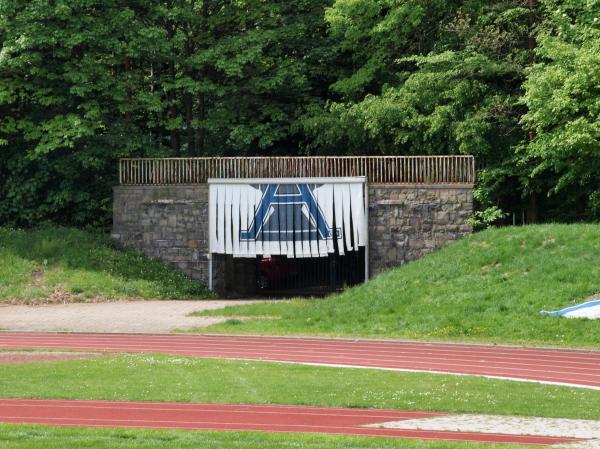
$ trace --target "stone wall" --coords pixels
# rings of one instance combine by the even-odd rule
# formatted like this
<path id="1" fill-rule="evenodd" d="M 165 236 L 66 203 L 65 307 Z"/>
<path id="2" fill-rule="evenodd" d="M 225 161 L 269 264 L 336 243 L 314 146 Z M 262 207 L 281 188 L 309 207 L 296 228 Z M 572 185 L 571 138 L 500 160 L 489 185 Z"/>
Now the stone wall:
<path id="1" fill-rule="evenodd" d="M 159 258 L 192 278 L 206 283 L 208 279 L 208 184 L 185 186 L 119 186 L 114 188 L 113 223 L 113 237 L 126 245 L 132 246 L 140 250 L 149 257 Z"/>
<path id="2" fill-rule="evenodd" d="M 472 185 L 420 185 L 370 184 L 369 192 L 370 273 L 374 276 L 389 267 L 400 265 L 418 258 L 450 242 L 471 233 L 471 227 L 464 222 L 472 214 Z M 192 278 L 206 283 L 208 279 L 208 184 L 180 186 L 120 186 L 114 188 L 113 237 L 123 243 L 137 248 L 150 257 L 159 258 Z M 241 282 L 240 274 L 226 267 L 232 262 L 225 257 L 214 257 L 213 282 L 216 289 L 222 291 L 228 276 L 222 273 L 232 272 Z"/>
<path id="3" fill-rule="evenodd" d="M 473 206 L 472 185 L 418 185 L 372 184 L 369 187 L 369 258 L 371 275 L 375 275 L 390 267 L 397 266 L 419 258 L 430 252 L 443 246 L 448 242 L 466 236 L 472 232 L 472 228 L 464 222 L 472 214 Z"/>

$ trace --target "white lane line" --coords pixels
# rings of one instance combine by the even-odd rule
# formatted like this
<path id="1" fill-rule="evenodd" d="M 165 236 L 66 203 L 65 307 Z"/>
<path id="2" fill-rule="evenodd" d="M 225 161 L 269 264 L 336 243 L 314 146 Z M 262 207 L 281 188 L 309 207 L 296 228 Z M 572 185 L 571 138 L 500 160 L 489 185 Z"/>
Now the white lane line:
<path id="1" fill-rule="evenodd" d="M 315 358 L 353 361 L 357 360 L 363 362 L 365 367 L 370 362 L 375 368 L 379 364 L 396 363 L 394 359 L 367 358 L 345 355 L 322 353 L 303 353 L 299 351 L 294 353 L 272 350 L 259 353 L 247 349 L 243 351 L 224 351 L 214 352 L 200 349 L 197 354 L 182 350 L 174 349 L 170 347 L 157 347 L 147 348 L 139 346 L 120 344 L 115 344 L 110 347 L 88 346 L 79 345 L 77 349 L 101 349 L 113 351 L 137 351 L 141 350 L 150 353 L 160 353 L 164 351 L 171 354 L 218 358 L 231 358 L 252 360 L 295 361 L 289 358 Z M 499 364 L 490 369 L 494 371 L 510 372 L 514 375 L 521 373 L 534 373 L 553 374 L 557 377 L 564 375 L 575 375 L 582 379 L 600 379 L 600 374 L 593 374 L 588 371 L 600 371 L 600 369 L 586 369 L 587 372 L 567 367 L 558 367 L 554 364 L 553 369 L 545 368 L 545 365 L 520 363 L 511 363 L 517 365 L 531 366 L 531 368 L 522 368 Z M 484 375 L 489 374 L 490 364 L 483 360 L 479 364 L 465 363 L 458 359 L 443 359 L 447 362 L 425 359 L 415 356 L 415 357 L 400 359 L 403 363 L 408 363 L 416 365 L 426 365 L 422 370 L 441 368 L 442 373 L 445 368 L 452 369 L 456 367 L 477 369 L 483 367 L 489 372 L 475 373 Z M 287 360 L 280 360 L 279 356 L 287 357 Z M 551 376 L 544 376 L 543 379 L 551 379 Z M 322 361 L 318 363 L 328 363 Z"/>
<path id="2" fill-rule="evenodd" d="M 128 412 L 134 410 L 152 413 L 165 412 L 183 412 L 187 413 L 191 412 L 199 414 L 204 413 L 219 413 L 241 415 L 263 415 L 320 417 L 318 416 L 335 417 L 344 417 L 369 420 L 374 419 L 393 419 L 400 420 L 404 418 L 395 414 L 387 414 L 383 413 L 379 414 L 364 415 L 337 413 L 331 413 L 334 411 L 320 410 L 319 412 L 299 409 L 290 411 L 278 410 L 269 411 L 252 409 L 242 410 L 234 408 L 191 408 L 157 407 L 130 406 L 118 407 L 108 404 L 95 404 L 75 403 L 71 404 L 59 403 L 55 403 L 50 400 L 45 403 L 29 404 L 9 403 L 3 404 L 0 400 L 0 411 L 4 406 L 11 409 L 20 408 L 32 408 L 35 410 L 40 407 L 52 407 L 52 409 L 85 409 L 98 410 L 107 409 L 122 412 Z M 412 416 L 405 419 L 415 419 Z"/>
<path id="3" fill-rule="evenodd" d="M 418 431 L 426 429 L 418 429 L 386 427 L 379 425 L 358 425 L 354 424 L 342 425 L 325 425 L 303 424 L 281 423 L 258 423 L 236 422 L 204 421 L 175 421 L 140 419 L 88 418 L 54 417 L 36 416 L 20 416 L 0 415 L 0 423 L 3 420 L 41 420 L 54 422 L 73 423 L 76 425 L 88 425 L 87 422 L 94 423 L 105 423 L 112 426 L 131 425 L 140 425 L 138 426 L 155 425 L 202 426 L 236 426 L 237 428 L 250 426 L 264 428 L 268 431 L 277 427 L 288 428 L 314 429 L 337 430 L 359 430 L 362 428 L 384 429 L 397 430 L 400 435 L 403 430 L 410 431 Z M 498 432 L 473 432 L 453 430 L 445 430 L 441 429 L 431 431 L 441 436 L 452 436 L 458 433 L 475 433 L 485 437 L 506 437 L 507 435 L 521 437 L 535 436 L 535 435 L 496 433 Z M 549 436 L 549 438 L 563 438 L 558 436 Z"/>
<path id="4" fill-rule="evenodd" d="M 303 362 L 278 361 L 267 361 L 272 363 L 295 364 L 311 366 L 340 368 L 361 369 L 373 369 L 383 371 L 437 374 L 470 377 L 479 377 L 491 379 L 541 384 L 546 385 L 596 390 L 600 391 L 600 386 L 574 383 L 568 382 L 550 381 L 517 377 L 494 375 L 460 373 L 456 372 L 400 368 L 391 368 L 342 364 Z M 237 359 L 235 360 L 256 361 L 266 361 L 257 359 Z"/>
<path id="5" fill-rule="evenodd" d="M 365 352 L 372 354 L 380 353 L 389 355 L 390 351 L 397 353 L 422 353 L 470 357 L 501 358 L 508 360 L 521 360 L 524 355 L 532 359 L 539 357 L 547 359 L 551 362 L 560 360 L 580 360 L 584 364 L 593 363 L 589 356 L 600 359 L 600 352 L 585 352 L 522 348 L 506 349 L 499 347 L 477 347 L 464 349 L 460 345 L 453 348 L 451 346 L 439 347 L 425 343 L 420 346 L 416 344 L 411 345 L 402 343 L 390 344 L 385 348 L 379 344 L 358 343 L 354 344 L 350 343 L 337 344 L 324 340 L 318 343 L 297 341 L 291 343 L 286 341 L 281 342 L 268 339 L 258 339 L 246 343 L 229 339 L 207 339 L 183 340 L 178 336 L 152 339 L 146 338 L 125 338 L 129 345 L 133 347 L 147 347 L 149 343 L 172 346 L 175 342 L 177 347 L 184 348 L 188 347 L 193 348 L 218 348 L 222 347 L 235 348 L 245 348 L 250 347 L 258 349 L 265 345 L 265 349 L 272 348 L 273 344 L 291 349 L 302 347 L 309 350 L 313 347 L 321 352 L 325 349 L 334 351 L 347 350 L 358 353 Z M 50 335 L 37 337 L 31 336 L 20 336 L 18 345 L 26 341 L 32 342 L 51 343 L 64 342 L 71 339 L 68 335 L 61 337 Z M 112 344 L 120 339 L 109 336 L 90 336 L 73 334 L 80 343 L 91 344 Z M 0 342 L 11 339 L 0 333 Z"/>
<path id="6" fill-rule="evenodd" d="M 600 385 L 592 385 L 583 382 L 578 383 L 573 380 L 565 381 L 555 379 L 561 375 L 568 377 L 571 373 L 567 372 L 557 372 L 558 376 L 533 378 L 525 377 L 518 377 L 518 373 L 512 375 L 489 374 L 484 372 L 474 373 L 469 373 L 431 369 L 383 367 L 375 365 L 359 365 L 328 362 L 320 362 L 298 361 L 272 359 L 241 356 L 231 356 L 225 357 L 217 355 L 213 356 L 205 354 L 200 354 L 194 355 L 184 351 L 170 351 L 169 355 L 180 355 L 192 357 L 202 357 L 214 359 L 221 359 L 245 361 L 290 364 L 294 364 L 310 366 L 341 368 L 366 369 L 371 369 L 383 371 L 425 373 L 446 375 L 479 377 L 492 379 L 525 382 L 559 386 L 564 387 L 579 388 L 595 390 L 600 390 Z M 110 351 L 117 352 L 117 349 L 110 349 Z"/>
<path id="7" fill-rule="evenodd" d="M 444 370 L 448 365 L 442 365 L 442 369 L 435 369 L 433 366 L 420 368 L 407 368 L 385 367 L 374 365 L 359 365 L 330 362 L 318 362 L 302 361 L 282 360 L 275 358 L 265 358 L 247 357 L 244 355 L 231 355 L 225 356 L 222 354 L 217 355 L 201 354 L 193 355 L 183 351 L 170 351 L 170 355 L 181 355 L 220 359 L 265 362 L 276 363 L 295 364 L 311 366 L 333 367 L 340 368 L 373 369 L 385 371 L 408 372 L 421 372 L 425 373 L 480 377 L 501 380 L 520 381 L 568 387 L 582 388 L 594 390 L 600 390 L 600 385 L 591 385 L 584 381 L 578 382 L 574 379 L 564 380 L 560 380 L 561 376 L 568 377 L 572 373 L 566 372 L 555 372 L 556 375 L 552 376 L 527 377 L 523 374 L 519 376 L 519 372 L 524 370 L 515 370 L 503 369 L 503 371 L 513 371 L 512 375 L 504 374 L 493 374 L 485 371 L 470 373 Z M 440 365 L 434 364 L 418 363 L 422 365 Z M 540 372 L 540 370 L 525 370 L 530 371 Z M 549 371 L 543 370 L 541 372 L 546 373 Z M 501 370 L 492 370 L 492 372 Z"/>
<path id="8" fill-rule="evenodd" d="M 406 435 L 398 434 L 397 437 L 405 439 L 432 441 L 445 441 L 488 442 L 498 444 L 513 444 L 510 442 L 506 442 L 489 441 L 484 439 L 478 440 L 466 440 L 460 437 L 457 437 L 451 433 L 442 436 L 410 435 Z M 255 429 L 245 429 L 210 427 L 206 427 L 198 430 L 234 431 L 241 432 L 274 432 L 288 434 L 307 433 L 315 433 L 310 431 L 288 430 L 279 429 L 275 431 Z M 359 427 L 353 427 L 351 433 L 337 430 L 326 431 L 326 434 L 352 436 L 377 436 L 388 437 L 388 435 L 380 435 L 365 431 L 361 432 Z M 166 429 L 162 426 L 156 425 L 146 425 L 142 426 L 136 425 L 119 424 L 117 427 L 124 428 L 131 428 L 135 429 L 141 427 L 149 429 Z M 109 424 L 97 424 L 89 423 L 84 427 L 102 428 L 109 427 L 116 427 Z M 66 427 L 72 427 L 79 425 L 73 424 L 58 422 L 53 422 L 52 425 Z M 547 443 L 526 442 L 530 446 L 535 446 L 548 447 Z M 166 430 L 177 430 L 186 427 L 178 426 L 180 427 L 172 426 Z M 34 424 L 48 424 L 44 422 L 37 422 Z M 524 443 L 515 443 L 519 445 Z"/>
<path id="9" fill-rule="evenodd" d="M 176 354 L 198 355 L 202 354 L 211 355 L 229 355 L 236 354 L 241 355 L 249 353 L 265 356 L 282 356 L 347 359 L 381 363 L 387 363 L 416 361 L 420 363 L 438 363 L 451 361 L 463 365 L 467 363 L 471 366 L 489 366 L 493 361 L 496 366 L 508 369 L 527 369 L 519 367 L 552 367 L 557 368 L 557 363 L 549 361 L 532 363 L 522 362 L 523 358 L 506 358 L 495 360 L 491 357 L 484 356 L 458 357 L 425 357 L 421 354 L 409 353 L 384 354 L 380 357 L 362 357 L 358 354 L 339 352 L 295 350 L 272 349 L 258 350 L 258 348 L 233 348 L 225 346 L 221 349 L 212 347 L 208 348 L 196 348 L 187 350 L 172 346 L 156 346 L 150 347 L 143 345 L 123 344 L 115 344 L 105 346 L 81 342 L 70 346 L 82 349 L 87 349 L 91 348 L 107 350 L 140 351 L 157 353 L 166 352 Z M 591 366 L 574 366 L 567 361 L 561 361 L 570 372 L 586 375 L 596 376 L 595 371 L 600 373 L 599 362 L 591 361 L 585 364 Z M 56 346 L 47 342 L 30 343 L 38 347 L 53 348 Z M 20 344 L 12 347 L 25 347 Z M 582 362 L 577 365 L 585 365 Z"/>
<path id="10" fill-rule="evenodd" d="M 232 347 L 245 347 L 249 346 L 256 348 L 263 346 L 270 347 L 274 344 L 283 347 L 296 348 L 300 346 L 307 348 L 313 347 L 320 350 L 327 348 L 337 351 L 344 349 L 360 352 L 365 351 L 376 353 L 402 350 L 437 353 L 444 355 L 486 356 L 495 357 L 504 355 L 521 357 L 525 355 L 532 358 L 539 357 L 547 358 L 553 361 L 557 359 L 582 360 L 585 364 L 590 360 L 590 356 L 600 359 L 600 352 L 590 351 L 537 349 L 527 348 L 513 348 L 481 346 L 469 347 L 425 343 L 421 344 L 391 343 L 387 344 L 359 341 L 355 343 L 351 341 L 338 343 L 327 340 L 315 341 L 282 341 L 265 337 L 245 342 L 225 337 L 220 339 L 200 337 L 191 339 L 184 339 L 178 336 L 169 336 L 144 338 L 137 336 L 130 336 L 123 339 L 133 344 L 139 343 L 145 346 L 149 343 L 170 344 L 177 343 L 178 347 L 199 346 L 197 345 L 218 347 L 225 345 Z M 67 334 L 63 335 L 50 334 L 45 336 L 35 336 L 27 335 L 19 336 L 19 341 L 63 342 L 75 338 L 80 342 L 105 344 L 114 342 L 120 338 L 110 335 Z M 14 341 L 14 336 L 0 333 L 0 341 L 7 340 Z"/>
<path id="11" fill-rule="evenodd" d="M 3 420 L 43 420 L 63 422 L 71 422 L 76 424 L 91 423 L 106 423 L 119 426 L 123 423 L 144 426 L 147 424 L 152 424 L 188 426 L 203 426 L 208 425 L 213 426 L 245 426 L 262 427 L 267 429 L 278 427 L 290 427 L 320 429 L 352 429 L 357 427 L 353 424 L 343 425 L 322 425 L 308 424 L 278 423 L 242 422 L 232 421 L 234 422 L 220 421 L 203 421 L 201 420 L 195 421 L 163 420 L 140 419 L 100 418 L 84 418 L 62 417 L 34 416 L 26 416 L 0 415 L 0 422 Z"/>
<path id="12" fill-rule="evenodd" d="M 183 402 L 174 404 L 157 401 L 145 401 L 107 400 L 67 399 L 44 399 L 0 398 L 0 405 L 7 405 L 12 406 L 16 403 L 24 403 L 43 406 L 49 403 L 55 404 L 78 405 L 90 402 L 98 404 L 113 404 L 127 407 L 131 405 L 136 406 L 152 405 L 157 405 L 161 407 L 167 405 L 175 405 L 183 410 L 188 410 L 203 406 L 210 407 L 217 407 L 221 405 L 220 403 L 187 403 Z M 441 412 L 435 412 L 404 410 L 376 409 L 368 408 L 363 409 L 359 408 L 351 409 L 340 407 L 283 405 L 271 404 L 233 403 L 235 404 L 226 404 L 227 410 L 250 411 L 272 409 L 276 411 L 285 409 L 315 411 L 336 411 L 361 413 L 364 412 L 369 413 L 371 412 L 398 415 L 406 414 L 411 417 L 419 417 L 415 415 L 430 415 L 441 416 L 446 414 Z M 402 415 L 398 419 L 403 419 Z M 147 409 L 153 409 L 151 406 Z"/>

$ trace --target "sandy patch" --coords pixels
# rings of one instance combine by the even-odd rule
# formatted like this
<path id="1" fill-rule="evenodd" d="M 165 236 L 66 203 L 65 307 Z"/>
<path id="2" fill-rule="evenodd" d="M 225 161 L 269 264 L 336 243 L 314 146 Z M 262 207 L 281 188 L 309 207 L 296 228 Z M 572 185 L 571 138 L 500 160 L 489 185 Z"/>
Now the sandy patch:
<path id="1" fill-rule="evenodd" d="M 375 427 L 440 431 L 452 431 L 505 434 L 510 435 L 524 435 L 580 438 L 591 440 L 573 444 L 560 445 L 561 447 L 580 448 L 600 448 L 600 421 L 594 420 L 508 416 L 496 415 L 485 415 L 463 414 L 421 419 L 416 419 L 383 423 L 370 426 Z"/>

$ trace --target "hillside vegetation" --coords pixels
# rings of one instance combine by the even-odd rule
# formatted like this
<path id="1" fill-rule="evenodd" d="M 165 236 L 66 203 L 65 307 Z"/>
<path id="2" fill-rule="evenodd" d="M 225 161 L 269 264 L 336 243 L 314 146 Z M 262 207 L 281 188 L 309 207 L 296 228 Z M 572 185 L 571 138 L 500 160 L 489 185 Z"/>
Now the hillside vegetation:
<path id="1" fill-rule="evenodd" d="M 600 321 L 542 316 L 539 311 L 556 309 L 582 301 L 600 291 L 600 225 L 580 224 L 574 225 L 545 225 L 494 229 L 475 234 L 413 263 L 389 271 L 364 284 L 323 300 L 295 301 L 284 303 L 233 307 L 213 313 L 222 315 L 257 316 L 257 320 L 245 321 L 233 319 L 213 329 L 234 332 L 347 335 L 412 338 L 436 340 L 470 340 L 498 342 L 593 346 L 600 344 Z"/>
<path id="2" fill-rule="evenodd" d="M 27 303 L 77 301 L 90 301 L 135 298 L 172 299 L 206 298 L 209 294 L 205 287 L 168 268 L 158 261 L 149 259 L 135 250 L 122 248 L 107 236 L 73 229 L 54 227 L 29 231 L 0 228 L 0 302 Z"/>

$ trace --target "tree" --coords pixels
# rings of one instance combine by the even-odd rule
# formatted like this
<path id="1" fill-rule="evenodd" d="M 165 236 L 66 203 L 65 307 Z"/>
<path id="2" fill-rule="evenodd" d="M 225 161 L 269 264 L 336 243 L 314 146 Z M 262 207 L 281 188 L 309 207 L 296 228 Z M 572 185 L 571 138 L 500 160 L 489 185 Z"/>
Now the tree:
<path id="1" fill-rule="evenodd" d="M 142 25 L 131 8 L 122 6 L 122 2 L 75 0 L 64 2 L 23 2 L 6 0 L 0 3 L 0 25 L 3 41 L 0 57 L 0 107 L 3 113 L 0 119 L 0 138 L 5 142 L 0 170 L 1 176 L 0 220 L 22 224 L 48 219 L 64 223 L 82 224 L 96 221 L 98 216 L 104 218 L 108 212 L 111 180 L 115 177 L 108 176 L 117 157 L 126 155 L 150 143 L 136 123 L 127 119 L 127 113 L 149 106 L 129 98 L 130 88 L 134 75 L 126 72 L 125 64 L 132 48 L 145 49 L 160 45 L 159 36 L 148 36 L 140 32 Z"/>
<path id="2" fill-rule="evenodd" d="M 328 48 L 323 17 L 323 1 L 305 0 L 291 4 L 281 2 L 210 0 L 131 1 L 117 0 L 63 0 L 58 2 L 6 0 L 0 3 L 0 111 L 0 143 L 4 143 L 0 172 L 0 221 L 26 225 L 46 219 L 67 224 L 109 224 L 111 187 L 115 182 L 118 157 L 145 156 L 271 153 L 277 151 L 298 151 L 300 139 L 297 117 L 320 98 L 322 74 L 317 69 L 327 58 Z"/>
<path id="3" fill-rule="evenodd" d="M 529 11 L 523 0 L 489 1 L 441 1 L 431 2 L 409 1 L 338 0 L 326 14 L 334 33 L 343 37 L 342 48 L 349 53 L 348 72 L 330 88 L 339 95 L 326 109 L 304 118 L 305 131 L 314 138 L 311 146 L 316 150 L 380 154 L 475 154 L 481 167 L 477 197 L 483 207 L 500 206 L 504 208 L 518 207 L 522 200 L 518 192 L 524 172 L 516 163 L 515 149 L 526 140 L 526 133 L 519 122 L 524 110 L 519 100 L 526 67 L 530 62 L 527 45 Z"/>
<path id="4" fill-rule="evenodd" d="M 241 0 L 1 0 L 0 13 L 0 223 L 31 225 L 47 220 L 64 224 L 106 226 L 110 224 L 111 188 L 116 182 L 118 157 L 169 156 L 313 154 L 475 154 L 480 169 L 476 197 L 482 210 L 490 208 L 489 218 L 526 208 L 530 192 L 551 193 L 537 196 L 543 220 L 600 217 L 598 101 L 599 0 L 541 0 L 533 15 L 528 0 L 300 0 L 293 2 Z M 539 33 L 539 46 L 534 53 L 530 48 L 532 34 Z"/>
<path id="5" fill-rule="evenodd" d="M 533 182 L 544 183 L 550 195 L 563 204 L 563 212 L 554 211 L 552 215 L 567 219 L 580 219 L 589 216 L 600 217 L 600 103 L 600 16 L 600 2 L 596 0 L 582 1 L 568 1 L 547 0 L 543 6 L 546 19 L 542 25 L 536 52 L 539 61 L 529 69 L 524 87 L 526 92 L 523 101 L 529 110 L 523 118 L 524 125 L 535 131 L 536 138 L 524 148 L 523 159 L 531 167 L 530 176 Z"/>

